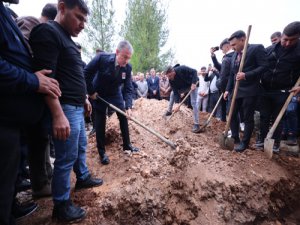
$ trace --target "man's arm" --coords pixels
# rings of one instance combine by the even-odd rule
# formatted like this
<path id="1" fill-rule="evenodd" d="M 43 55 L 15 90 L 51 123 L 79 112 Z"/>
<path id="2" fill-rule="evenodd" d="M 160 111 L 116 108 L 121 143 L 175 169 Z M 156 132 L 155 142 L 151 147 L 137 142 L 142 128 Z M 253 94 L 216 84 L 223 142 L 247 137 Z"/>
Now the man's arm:
<path id="1" fill-rule="evenodd" d="M 98 66 L 100 61 L 101 54 L 97 54 L 85 67 L 84 70 L 84 74 L 86 82 L 87 87 L 87 91 L 89 95 L 93 95 L 95 92 L 95 90 L 92 82 L 98 70 Z"/>

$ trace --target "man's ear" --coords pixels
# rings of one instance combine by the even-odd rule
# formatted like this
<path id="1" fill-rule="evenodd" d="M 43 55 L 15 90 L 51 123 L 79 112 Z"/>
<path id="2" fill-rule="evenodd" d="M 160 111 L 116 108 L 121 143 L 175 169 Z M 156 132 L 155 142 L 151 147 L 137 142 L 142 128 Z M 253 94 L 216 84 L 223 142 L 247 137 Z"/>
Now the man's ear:
<path id="1" fill-rule="evenodd" d="M 66 8 L 66 6 L 64 2 L 60 1 L 57 6 L 59 12 L 61 12 L 61 14 L 65 14 Z"/>

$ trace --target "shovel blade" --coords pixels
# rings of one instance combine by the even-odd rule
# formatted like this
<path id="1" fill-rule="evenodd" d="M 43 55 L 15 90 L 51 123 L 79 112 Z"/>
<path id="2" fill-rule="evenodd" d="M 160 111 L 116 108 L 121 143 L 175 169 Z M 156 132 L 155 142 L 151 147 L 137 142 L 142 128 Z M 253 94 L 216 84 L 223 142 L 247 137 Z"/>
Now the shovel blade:
<path id="1" fill-rule="evenodd" d="M 264 143 L 264 152 L 266 156 L 270 159 L 272 158 L 273 154 L 274 139 L 269 138 L 265 138 Z"/>
<path id="2" fill-rule="evenodd" d="M 234 139 L 232 138 L 230 138 L 226 136 L 223 135 L 225 134 L 221 134 L 220 136 L 219 134 L 218 142 L 221 148 L 227 150 L 233 150 L 234 148 Z"/>

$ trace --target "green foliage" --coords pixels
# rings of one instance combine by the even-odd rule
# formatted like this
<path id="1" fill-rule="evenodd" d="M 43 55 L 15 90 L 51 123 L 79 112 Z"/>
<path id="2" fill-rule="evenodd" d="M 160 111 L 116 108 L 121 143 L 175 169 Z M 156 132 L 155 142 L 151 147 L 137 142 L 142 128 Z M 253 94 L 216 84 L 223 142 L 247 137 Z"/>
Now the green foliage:
<path id="1" fill-rule="evenodd" d="M 84 38 L 83 49 L 86 56 L 91 57 L 95 55 L 96 49 L 100 49 L 107 52 L 111 52 L 114 46 L 115 26 L 114 16 L 115 12 L 113 6 L 112 0 L 92 0 L 89 7 L 90 9 L 90 14 L 88 18 L 88 22 L 84 31 Z"/>
<path id="2" fill-rule="evenodd" d="M 173 59 L 173 54 L 171 50 L 167 50 L 165 53 L 161 54 L 161 50 L 165 45 L 167 41 L 169 33 L 166 22 L 167 22 L 167 18 L 166 7 L 162 4 L 162 0 L 128 0 L 128 3 L 126 13 L 126 18 L 121 30 L 121 35 L 126 39 L 130 41 L 134 49 L 134 53 L 131 61 L 134 71 L 146 71 L 153 67 L 160 71 Z"/>

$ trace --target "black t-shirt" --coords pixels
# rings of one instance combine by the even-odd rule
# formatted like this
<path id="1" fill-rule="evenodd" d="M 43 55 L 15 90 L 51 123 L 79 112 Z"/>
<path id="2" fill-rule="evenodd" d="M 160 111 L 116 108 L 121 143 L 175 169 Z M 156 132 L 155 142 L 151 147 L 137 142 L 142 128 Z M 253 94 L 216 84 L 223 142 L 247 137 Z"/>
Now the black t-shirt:
<path id="1" fill-rule="evenodd" d="M 78 49 L 68 33 L 55 21 L 50 21 L 47 23 L 41 24 L 37 26 L 32 30 L 29 41 L 32 49 L 33 50 L 35 66 L 36 70 L 47 69 L 51 69 L 52 73 L 50 76 L 56 79 L 59 83 L 62 94 L 59 101 L 63 104 L 68 104 L 78 106 L 83 106 L 86 98 L 86 85 L 84 77 L 82 65 L 83 65 L 80 53 Z"/>

